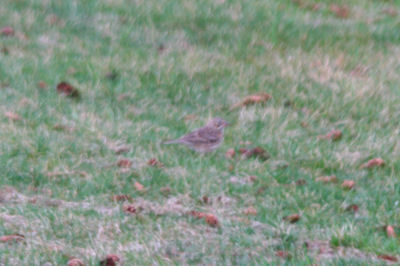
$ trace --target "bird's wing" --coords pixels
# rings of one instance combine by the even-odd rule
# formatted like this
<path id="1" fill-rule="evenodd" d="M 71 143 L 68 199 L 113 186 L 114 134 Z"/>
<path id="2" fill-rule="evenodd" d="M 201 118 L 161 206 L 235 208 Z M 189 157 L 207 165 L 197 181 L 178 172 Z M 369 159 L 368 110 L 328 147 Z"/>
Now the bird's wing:
<path id="1" fill-rule="evenodd" d="M 190 133 L 181 138 L 183 141 L 194 144 L 207 144 L 219 142 L 221 133 L 218 129 L 211 127 L 204 127 Z"/>

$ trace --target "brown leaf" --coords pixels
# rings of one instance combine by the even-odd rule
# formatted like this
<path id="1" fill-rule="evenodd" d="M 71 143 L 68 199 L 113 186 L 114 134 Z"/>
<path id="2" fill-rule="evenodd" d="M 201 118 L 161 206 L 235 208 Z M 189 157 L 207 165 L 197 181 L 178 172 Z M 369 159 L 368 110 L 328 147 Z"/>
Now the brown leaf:
<path id="1" fill-rule="evenodd" d="M 278 257 L 283 258 L 287 259 L 285 258 L 290 258 L 290 254 L 286 251 L 279 250 L 274 254 Z"/>
<path id="2" fill-rule="evenodd" d="M 248 180 L 253 183 L 254 182 L 258 179 L 257 178 L 256 176 L 250 176 L 249 175 Z"/>
<path id="3" fill-rule="evenodd" d="M 353 212 L 353 213 L 358 212 L 359 208 L 359 206 L 355 204 L 353 204 L 349 205 L 346 209 L 346 211 Z"/>
<path id="4" fill-rule="evenodd" d="M 247 159 L 252 157 L 256 157 L 262 159 L 262 160 L 266 160 L 270 158 L 270 156 L 263 148 L 259 147 L 254 147 L 256 148 L 246 149 L 242 148 L 238 151 L 243 155 L 241 156 Z"/>
<path id="5" fill-rule="evenodd" d="M 212 214 L 207 214 L 205 218 L 206 223 L 212 227 L 216 227 L 219 226 L 219 223 L 217 218 Z"/>
<path id="6" fill-rule="evenodd" d="M 332 176 L 322 176 L 315 179 L 317 182 L 330 183 L 334 183 L 338 182 L 338 180 L 336 176 L 334 175 L 330 175 Z"/>
<path id="7" fill-rule="evenodd" d="M 126 213 L 133 214 L 137 213 L 137 209 L 134 205 L 130 204 L 126 205 L 123 206 L 123 211 Z"/>
<path id="8" fill-rule="evenodd" d="M 116 266 L 116 263 L 120 261 L 120 260 L 119 256 L 118 256 L 114 254 L 110 254 L 106 256 L 106 258 L 101 261 L 100 260 L 100 265 L 103 266 Z"/>
<path id="9" fill-rule="evenodd" d="M 356 183 L 352 180 L 344 180 L 341 186 L 342 186 L 342 188 L 350 190 L 353 189 L 353 188 L 355 184 Z"/>
<path id="10" fill-rule="evenodd" d="M 64 82 L 60 82 L 57 86 L 57 92 L 66 96 L 74 98 L 79 98 L 80 96 L 80 94 L 78 90 L 68 83 L 63 81 Z"/>
<path id="11" fill-rule="evenodd" d="M 271 97 L 269 94 L 265 93 L 261 92 L 263 93 L 259 93 L 245 97 L 243 100 L 235 104 L 230 108 L 233 109 L 234 109 L 257 103 L 260 103 L 268 101 Z"/>
<path id="12" fill-rule="evenodd" d="M 67 265 L 70 266 L 84 266 L 84 264 L 80 259 L 76 258 L 73 258 L 69 260 Z"/>
<path id="13" fill-rule="evenodd" d="M 43 81 L 39 81 L 37 84 L 37 85 L 40 89 L 44 89 L 47 88 L 47 83 Z"/>
<path id="14" fill-rule="evenodd" d="M 298 214 L 294 214 L 287 216 L 282 219 L 291 223 L 295 223 L 299 221 L 300 219 L 300 215 Z"/>
<path id="15" fill-rule="evenodd" d="M 128 195 L 122 194 L 118 194 L 120 195 L 115 195 L 111 196 L 111 200 L 116 202 L 127 201 L 132 201 L 132 197 Z"/>
<path id="16" fill-rule="evenodd" d="M 190 215 L 194 217 L 195 218 L 201 219 L 206 217 L 207 214 L 202 212 L 194 211 L 195 210 L 191 211 L 190 210 L 189 215 Z"/>
<path id="17" fill-rule="evenodd" d="M 342 132 L 339 130 L 333 130 L 331 131 L 325 135 L 320 135 L 319 138 L 324 139 L 329 139 L 333 141 L 335 141 L 341 139 L 342 135 Z"/>
<path id="18" fill-rule="evenodd" d="M 134 186 L 137 191 L 143 191 L 144 190 L 144 186 L 138 182 L 136 182 L 135 181 Z"/>
<path id="19" fill-rule="evenodd" d="M 378 255 L 378 258 L 384 260 L 390 261 L 392 262 L 396 262 L 398 261 L 397 257 L 390 255 L 384 254 L 380 254 L 382 255 Z"/>
<path id="20" fill-rule="evenodd" d="M 303 121 L 300 123 L 301 127 L 306 128 L 310 127 L 309 126 L 309 124 L 307 122 Z"/>
<path id="21" fill-rule="evenodd" d="M 249 215 L 255 215 L 253 216 L 257 215 L 257 210 L 253 207 L 251 206 L 245 210 L 244 213 L 244 214 Z"/>
<path id="22" fill-rule="evenodd" d="M 5 112 L 4 115 L 11 120 L 16 121 L 21 120 L 21 117 L 19 115 L 12 112 Z"/>
<path id="23" fill-rule="evenodd" d="M 13 28 L 9 26 L 7 26 L 3 27 L 0 31 L 1 35 L 6 36 L 12 36 L 16 33 L 15 32 Z"/>
<path id="24" fill-rule="evenodd" d="M 24 235 L 18 234 L 12 234 L 14 235 L 9 235 L 1 236 L 0 238 L 0 242 L 6 243 L 11 242 L 19 242 L 24 241 L 25 238 Z"/>
<path id="25" fill-rule="evenodd" d="M 229 159 L 231 159 L 235 157 L 235 150 L 232 148 L 231 148 L 227 150 L 225 154 L 225 157 Z"/>
<path id="26" fill-rule="evenodd" d="M 149 166 L 158 167 L 160 168 L 164 166 L 163 163 L 162 163 L 155 158 L 151 158 L 147 163 Z"/>
<path id="27" fill-rule="evenodd" d="M 362 169 L 364 168 L 381 167 L 385 165 L 385 163 L 383 159 L 379 158 L 375 158 L 370 160 L 366 163 L 362 164 L 360 168 Z"/>
<path id="28" fill-rule="evenodd" d="M 165 196 L 170 194 L 171 192 L 171 188 L 167 187 L 163 187 L 161 188 L 160 189 L 160 193 L 161 193 Z"/>
<path id="29" fill-rule="evenodd" d="M 306 184 L 307 183 L 305 179 L 298 179 L 297 181 L 296 179 L 295 185 L 300 186 L 302 186 Z"/>
<path id="30" fill-rule="evenodd" d="M 204 204 L 209 204 L 210 202 L 209 198 L 207 197 L 209 196 L 203 195 L 202 200 Z"/>
<path id="31" fill-rule="evenodd" d="M 121 159 L 117 162 L 117 166 L 123 168 L 128 168 L 132 166 L 132 162 L 130 160 L 126 159 Z"/>
<path id="32" fill-rule="evenodd" d="M 393 17 L 394 17 L 398 15 L 398 13 L 395 9 L 391 8 L 389 8 L 382 10 L 382 13 Z"/>
<path id="33" fill-rule="evenodd" d="M 393 227 L 394 226 L 388 225 L 386 227 L 386 233 L 388 237 L 392 237 L 395 238 L 396 236 L 396 234 Z"/>
<path id="34" fill-rule="evenodd" d="M 65 131 L 70 133 L 74 131 L 74 128 L 73 127 L 69 127 L 65 125 L 59 124 L 55 124 L 52 128 L 57 131 Z"/>
<path id="35" fill-rule="evenodd" d="M 115 154 L 120 155 L 118 154 L 126 153 L 130 151 L 130 148 L 126 146 L 120 146 L 122 147 L 118 147 L 114 149 Z"/>
<path id="36" fill-rule="evenodd" d="M 334 13 L 337 17 L 344 18 L 348 18 L 349 16 L 349 8 L 346 6 L 340 6 L 336 4 L 331 4 L 330 7 L 330 11 Z"/>

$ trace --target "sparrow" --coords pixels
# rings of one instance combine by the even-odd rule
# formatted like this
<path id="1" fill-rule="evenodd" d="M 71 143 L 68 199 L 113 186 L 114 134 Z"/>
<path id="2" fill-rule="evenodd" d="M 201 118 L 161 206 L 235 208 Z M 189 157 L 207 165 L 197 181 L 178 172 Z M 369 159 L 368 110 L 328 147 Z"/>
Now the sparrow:
<path id="1" fill-rule="evenodd" d="M 230 124 L 222 119 L 217 117 L 212 119 L 207 125 L 194 131 L 187 134 L 177 139 L 166 141 L 162 144 L 183 144 L 194 151 L 203 153 L 210 152 L 214 150 L 219 147 L 222 142 L 224 138 L 224 128 Z"/>

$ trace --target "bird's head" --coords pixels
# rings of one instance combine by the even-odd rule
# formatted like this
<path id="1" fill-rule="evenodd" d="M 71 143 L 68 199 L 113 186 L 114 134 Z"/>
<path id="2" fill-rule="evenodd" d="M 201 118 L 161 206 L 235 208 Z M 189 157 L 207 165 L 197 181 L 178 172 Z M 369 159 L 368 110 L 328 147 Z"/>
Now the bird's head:
<path id="1" fill-rule="evenodd" d="M 218 129 L 223 129 L 230 124 L 226 121 L 220 118 L 216 117 L 217 118 L 212 119 L 209 123 L 208 125 L 212 126 Z"/>

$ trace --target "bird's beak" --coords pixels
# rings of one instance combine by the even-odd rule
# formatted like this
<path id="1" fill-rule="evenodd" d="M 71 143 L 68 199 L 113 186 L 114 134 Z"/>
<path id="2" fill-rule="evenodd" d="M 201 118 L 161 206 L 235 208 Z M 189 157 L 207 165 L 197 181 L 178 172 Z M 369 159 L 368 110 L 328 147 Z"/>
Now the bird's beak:
<path id="1" fill-rule="evenodd" d="M 226 120 L 224 124 L 226 124 L 223 126 L 228 126 L 232 125 L 228 122 Z"/>

